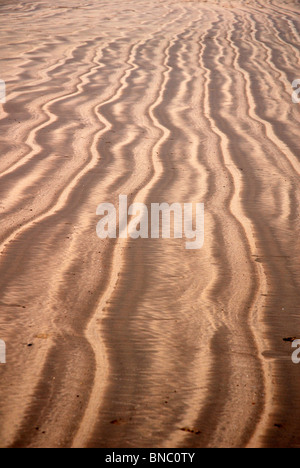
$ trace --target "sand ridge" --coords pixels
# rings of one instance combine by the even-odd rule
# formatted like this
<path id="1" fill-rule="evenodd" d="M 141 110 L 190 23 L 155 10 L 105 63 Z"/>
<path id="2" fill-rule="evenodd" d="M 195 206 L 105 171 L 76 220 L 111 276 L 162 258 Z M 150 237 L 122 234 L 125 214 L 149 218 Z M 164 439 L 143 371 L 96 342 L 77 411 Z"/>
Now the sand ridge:
<path id="1" fill-rule="evenodd" d="M 298 367 L 291 362 L 291 345 L 282 340 L 300 331 L 299 204 L 299 105 L 291 103 L 292 81 L 299 77 L 299 3 L 295 1 L 135 1 L 46 1 L 0 2 L 1 77 L 7 84 L 7 103 L 0 106 L 1 144 L 0 173 L 0 338 L 7 343 L 7 364 L 0 367 L 0 446 L 8 447 L 298 447 L 300 411 Z M 127 194 L 130 202 L 205 202 L 205 244 L 202 250 L 187 252 L 181 240 L 99 240 L 96 235 L 96 209 L 100 202 L 118 203 L 119 194 Z"/>

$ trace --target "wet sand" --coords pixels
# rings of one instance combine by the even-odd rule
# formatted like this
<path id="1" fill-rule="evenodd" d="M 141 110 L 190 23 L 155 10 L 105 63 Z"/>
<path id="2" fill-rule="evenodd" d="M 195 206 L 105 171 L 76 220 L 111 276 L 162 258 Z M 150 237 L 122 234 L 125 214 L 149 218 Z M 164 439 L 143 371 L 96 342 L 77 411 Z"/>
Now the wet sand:
<path id="1" fill-rule="evenodd" d="M 299 77 L 299 1 L 108 1 L 94 0 L 8 1 L 0 1 L 1 77 L 7 84 L 7 104 L 0 105 L 1 145 L 0 172 L 0 338 L 7 343 L 7 364 L 0 366 L 0 447 L 300 447 L 300 365 L 293 364 L 291 343 L 282 340 L 287 337 L 300 337 L 300 267 L 299 116 L 300 104 L 292 104 L 292 81 Z M 118 203 L 119 194 L 127 194 L 130 202 L 205 203 L 205 242 L 202 250 L 186 250 L 183 239 L 99 240 L 96 235 L 96 207 L 103 202 Z"/>

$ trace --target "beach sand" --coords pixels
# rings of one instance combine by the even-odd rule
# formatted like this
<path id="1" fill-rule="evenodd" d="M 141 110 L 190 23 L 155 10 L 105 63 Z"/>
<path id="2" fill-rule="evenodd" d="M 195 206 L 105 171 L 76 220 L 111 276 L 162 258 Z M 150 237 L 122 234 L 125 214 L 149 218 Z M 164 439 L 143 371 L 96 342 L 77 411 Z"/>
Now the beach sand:
<path id="1" fill-rule="evenodd" d="M 300 78 L 299 45 L 299 1 L 265 1 L 79 0 L 11 1 L 0 1 L 0 78 L 6 82 L 7 104 L 0 104 L 1 146 L 0 171 L 0 339 L 7 343 L 7 364 L 0 364 L 0 447 L 175 447 L 300 447 L 300 365 L 293 364 L 291 343 L 284 338 L 300 338 L 300 267 L 299 116 L 300 104 L 292 103 L 292 81 Z M 130 203 L 205 203 L 205 243 L 201 250 L 185 250 L 185 239 L 98 239 L 96 207 L 105 201 L 117 205 L 119 194 L 126 194 Z"/>

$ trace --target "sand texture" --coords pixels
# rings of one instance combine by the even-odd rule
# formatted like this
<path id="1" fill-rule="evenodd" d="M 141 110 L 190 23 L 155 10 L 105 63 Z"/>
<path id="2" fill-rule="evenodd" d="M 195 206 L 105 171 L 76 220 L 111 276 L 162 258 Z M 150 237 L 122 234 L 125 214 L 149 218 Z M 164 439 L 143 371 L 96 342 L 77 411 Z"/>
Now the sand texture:
<path id="1" fill-rule="evenodd" d="M 283 338 L 300 338 L 300 263 L 299 118 L 300 104 L 292 103 L 292 81 L 299 78 L 299 1 L 46 0 L 24 1 L 0 0 L 0 78 L 6 82 L 7 102 L 0 105 L 0 338 L 7 344 L 7 363 L 0 365 L 0 447 L 177 447 L 300 447 L 300 365 L 293 364 L 291 343 Z M 201 250 L 186 250 L 184 239 L 98 239 L 96 207 L 104 201 L 117 205 L 119 194 L 126 194 L 130 203 L 205 203 L 205 244 Z"/>

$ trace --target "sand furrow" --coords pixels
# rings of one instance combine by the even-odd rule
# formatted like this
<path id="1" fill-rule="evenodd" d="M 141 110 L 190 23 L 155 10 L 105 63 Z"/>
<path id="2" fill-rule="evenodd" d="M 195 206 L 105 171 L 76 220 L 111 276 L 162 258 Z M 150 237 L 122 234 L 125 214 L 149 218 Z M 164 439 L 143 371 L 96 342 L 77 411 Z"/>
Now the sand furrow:
<path id="1" fill-rule="evenodd" d="M 259 206 L 256 201 L 255 205 L 255 210 L 248 211 L 248 203 L 251 208 L 251 198 L 249 201 L 249 194 L 251 193 L 250 186 L 246 192 L 247 194 L 248 202 L 245 206 L 247 209 L 247 213 L 248 217 L 252 220 L 252 223 L 254 227 L 253 231 L 257 233 L 257 221 L 259 218 Z M 257 119 L 257 116 L 255 114 L 255 107 L 251 106 L 252 100 L 252 95 L 251 88 L 249 85 L 248 87 L 246 95 L 248 98 L 248 105 L 250 106 L 251 112 L 242 112 L 242 117 L 248 114 L 252 118 Z M 260 140 L 263 144 L 264 140 L 264 136 L 262 133 L 259 139 L 259 136 L 254 142 L 252 139 L 252 144 L 254 144 L 254 150 L 256 154 L 266 155 L 270 156 L 272 149 L 271 151 L 267 148 L 262 152 L 257 149 L 257 142 Z M 273 210 L 274 216 L 277 211 L 278 214 L 278 205 L 282 198 L 281 191 L 278 191 L 275 199 L 274 200 Z M 241 166 L 244 173 L 244 170 L 247 174 L 251 174 L 251 170 L 247 166 L 246 162 L 248 158 L 248 154 L 245 154 L 245 158 L 239 163 Z M 285 207 L 285 209 L 281 211 L 284 215 L 282 219 L 280 219 L 281 227 L 283 223 L 287 224 L 288 218 L 288 214 L 290 211 L 289 206 L 287 206 L 287 211 Z M 231 153 L 234 158 L 236 153 L 236 157 L 240 156 L 243 152 L 243 146 L 235 151 L 231 148 Z M 293 172 L 289 171 L 289 167 L 285 166 L 285 174 L 286 173 L 285 177 L 289 179 L 293 176 Z M 227 134 L 232 138 L 233 133 L 233 128 L 231 125 L 228 127 Z M 286 276 L 290 276 L 291 272 L 287 269 L 285 270 L 285 274 L 282 266 L 282 274 Z M 272 176 L 274 179 L 274 170 L 275 166 L 270 164 L 270 169 L 272 172 Z M 278 250 L 277 253 L 278 259 L 283 254 L 282 250 Z M 273 392 L 272 390 L 272 394 L 267 395 L 268 400 L 270 403 L 272 396 Z M 278 175 L 280 177 L 282 177 L 282 169 L 284 166 L 281 165 L 281 169 Z M 229 123 L 232 119 L 232 112 L 227 119 Z M 271 143 L 272 141 L 272 144 L 276 143 L 276 139 L 269 138 Z M 248 81 L 248 85 L 251 81 L 245 76 L 244 77 L 247 84 Z M 271 389 L 270 382 L 266 382 L 267 388 Z M 257 178 L 257 170 L 252 175 L 252 177 Z M 266 271 L 263 272 L 270 282 L 270 276 L 266 275 Z M 240 35 L 236 34 L 238 41 L 240 41 Z M 249 140 L 250 140 L 248 131 L 244 136 L 245 138 L 246 134 Z M 269 159 L 266 159 L 264 163 L 269 164 Z M 253 185 L 253 178 L 250 177 L 251 185 Z M 240 48 L 235 46 L 235 50 L 238 51 Z M 261 338 L 257 340 L 262 344 Z M 242 71 L 239 66 L 238 65 L 238 70 Z M 274 242 L 274 238 L 272 244 L 275 248 Z M 245 94 L 240 92 L 240 96 Z M 235 143 L 239 139 L 235 138 Z M 290 208 L 295 210 L 295 206 Z M 266 282 L 262 282 L 262 286 L 264 283 L 266 286 Z M 269 203 L 269 210 L 270 207 L 271 203 Z M 263 215 L 266 216 L 266 211 Z M 265 233 L 266 236 L 266 229 L 264 229 Z M 257 188 L 258 183 L 255 184 Z M 257 251 L 254 249 L 253 253 Z M 248 61 L 244 63 L 250 63 Z M 237 127 L 235 124 L 235 130 Z M 276 256 L 275 252 L 273 255 Z M 236 42 L 238 44 L 241 42 Z M 277 153 L 279 152 L 277 148 Z M 255 238 L 257 235 L 255 233 Z M 247 237 L 250 238 L 250 235 Z M 245 221 L 243 224 L 245 225 Z M 256 244 L 252 244 L 253 246 Z M 269 410 L 270 412 L 270 405 Z M 235 63 L 238 64 L 238 62 Z M 257 239 L 256 242 L 257 245 Z M 264 367 L 267 368 L 267 366 Z M 258 194 L 259 196 L 259 191 Z M 270 198 L 269 199 L 270 202 Z"/>
<path id="2" fill-rule="evenodd" d="M 128 87 L 127 82 L 125 79 L 124 82 L 121 87 L 123 88 L 124 86 Z M 95 137 L 95 153 L 96 151 L 96 143 L 99 138 L 99 136 L 98 134 L 96 139 Z M 19 445 L 19 443 L 17 439 L 14 444 L 15 446 Z M 43 390 L 45 393 L 45 389 L 43 385 Z M 103 110 L 104 105 L 101 109 L 102 112 Z M 72 205 L 72 202 L 70 202 L 70 205 Z M 51 357 L 53 353 L 51 353 L 50 355 Z M 45 366 L 45 369 L 47 369 L 47 366 Z M 57 437 L 60 434 L 56 434 Z M 118 100 L 120 97 L 121 96 L 118 96 Z M 27 438 L 27 443 L 29 443 L 28 440 Z M 24 436 L 24 431 L 23 433 L 23 438 Z M 115 99 L 111 100 L 114 101 Z M 40 223 L 38 224 L 41 224 L 41 220 Z M 37 391 L 39 391 L 38 388 Z M 66 269 L 67 271 L 67 266 Z M 122 94 L 121 92 L 120 94 Z M 100 106 L 99 107 L 100 109 Z M 24 444 L 24 441 L 23 442 Z"/>
<path id="3" fill-rule="evenodd" d="M 98 156 L 91 165 L 91 157 L 87 156 L 91 153 L 90 146 L 90 140 L 96 134 L 97 139 L 99 132 L 99 121 L 97 115 L 97 109 L 99 106 L 99 101 L 97 97 L 94 102 L 92 100 L 90 105 L 91 111 L 86 112 L 83 104 L 82 109 L 79 105 L 79 111 L 82 121 L 89 121 L 93 124 L 88 131 L 85 127 L 80 135 L 78 130 L 78 140 L 72 145 L 73 154 L 70 154 L 70 158 L 64 163 L 72 169 L 71 178 L 68 170 L 67 175 L 67 179 L 60 176 L 62 180 L 60 190 L 56 189 L 53 195 L 49 196 L 49 189 L 51 189 L 52 179 L 55 173 L 52 175 L 48 166 L 49 181 L 43 183 L 43 189 L 48 196 L 47 201 L 39 188 L 38 195 L 46 205 L 38 204 L 39 216 L 31 217 L 26 223 L 23 218 L 22 227 L 14 230 L 11 234 L 4 239 L 3 244 L 9 242 L 18 235 L 34 223 L 38 222 L 57 210 L 60 198 L 65 196 L 65 190 L 69 194 L 68 186 L 75 187 L 81 176 L 90 170 L 93 165 L 97 164 Z M 37 183 L 30 172 L 28 176 L 30 184 L 22 179 L 12 191 L 11 198 L 18 200 L 17 193 L 31 184 L 33 188 Z M 89 71 L 85 73 L 82 79 L 86 86 L 89 86 L 90 77 L 104 66 L 98 63 L 98 59 L 102 51 L 96 53 L 96 57 L 92 60 L 97 63 Z M 49 113 L 49 122 L 42 125 L 50 125 L 50 120 L 58 120 L 60 117 L 60 113 L 55 114 Z M 16 212 L 21 206 L 17 206 L 12 212 L 11 217 L 18 226 L 18 220 Z M 86 147 L 78 151 L 78 144 L 81 139 L 87 140 Z M 73 93 L 69 93 L 70 96 L 80 96 L 84 89 L 79 89 Z M 7 206 L 7 202 L 4 197 L 2 202 L 8 214 L 8 220 L 10 213 Z M 34 205 L 31 195 L 27 201 L 27 205 Z M 36 155 L 32 155 L 33 163 L 32 171 L 37 163 L 34 160 Z M 115 89 L 108 90 L 108 94 L 115 95 Z M 61 168 L 56 165 L 52 169 L 57 171 Z M 47 170 L 41 165 L 42 174 Z M 55 127 L 54 132 L 58 131 L 59 127 Z M 43 181 L 43 175 L 40 175 L 41 180 Z M 63 97 L 58 100 L 66 99 Z M 35 133 L 39 131 L 38 127 Z M 23 165 L 24 161 L 19 163 Z M 5 193 L 5 184 L 3 188 Z M 34 210 L 35 214 L 37 210 Z"/>
<path id="4" fill-rule="evenodd" d="M 87 443 L 87 436 L 94 441 L 94 438 L 99 439 L 98 431 L 93 436 L 91 421 L 91 416 L 93 413 L 94 423 L 95 425 L 99 417 L 99 411 L 100 405 L 103 405 L 103 400 L 99 399 L 98 389 L 99 385 L 98 380 L 101 380 L 101 368 L 99 365 L 99 374 L 96 378 L 94 392 L 90 401 L 90 406 L 86 414 L 86 421 L 84 421 L 83 427 L 74 442 L 75 446 Z M 110 303 L 112 295 L 116 287 L 120 281 L 120 260 L 122 257 L 122 248 L 120 244 L 114 251 L 113 266 L 109 283 L 109 286 L 102 296 L 99 304 L 100 318 L 102 315 L 103 311 L 107 309 L 106 304 Z M 159 80 L 157 84 L 159 87 L 159 92 L 154 102 L 149 110 L 149 114 L 153 121 L 154 127 L 159 129 L 162 135 L 152 149 L 153 158 L 158 153 L 157 149 L 166 132 L 166 129 L 160 125 L 155 117 L 153 117 L 153 109 L 161 102 L 166 80 L 168 79 L 168 70 L 167 65 L 163 65 L 163 80 Z M 90 324 L 88 331 L 89 335 L 93 337 L 97 315 Z M 168 51 L 172 45 L 168 43 L 164 51 L 165 59 L 165 64 L 168 59 Z M 161 165 L 155 159 L 153 160 L 154 174 L 156 175 L 158 169 L 156 168 Z M 151 181 L 152 183 L 153 178 L 152 176 Z"/>
<path id="5" fill-rule="evenodd" d="M 94 154 L 91 148 L 91 159 L 88 163 L 84 165 L 84 169 L 80 171 L 76 178 L 72 179 L 71 183 L 68 187 L 64 187 L 64 190 L 56 202 L 56 204 L 48 210 L 32 220 L 26 225 L 12 235 L 10 240 L 14 239 L 18 236 L 22 235 L 24 237 L 29 232 L 37 226 L 42 226 L 42 224 L 46 222 L 49 226 L 50 224 L 51 217 L 55 217 L 58 212 L 63 211 L 64 205 L 68 211 L 68 206 L 69 205 L 65 206 L 66 200 L 71 197 L 73 191 L 75 195 L 75 190 L 78 185 L 79 180 L 83 178 L 87 174 L 88 174 L 93 166 L 98 165 L 99 156 L 98 152 L 94 148 Z M 98 136 L 98 132 L 96 132 L 96 136 L 94 137 L 94 141 L 97 141 Z M 3 288 L 5 284 L 4 281 L 4 275 L 2 275 L 3 281 Z M 10 287 L 9 284 L 5 287 Z M 93 111 L 97 114 L 96 110 Z M 112 92 L 115 94 L 115 91 Z"/>
<path id="6" fill-rule="evenodd" d="M 224 254 L 227 260 L 227 266 L 232 264 L 231 272 L 235 271 L 235 275 L 231 274 L 230 283 L 232 292 L 239 285 L 239 299 L 234 301 L 228 300 L 226 292 L 228 288 L 219 278 L 214 290 L 219 300 L 223 297 L 223 321 L 224 342 L 223 346 L 226 351 L 228 369 L 236 369 L 241 365 L 240 373 L 244 367 L 243 359 L 248 360 L 253 366 L 251 376 L 260 374 L 260 367 L 255 356 L 255 345 L 247 322 L 251 307 L 255 306 L 257 294 L 257 285 L 254 279 L 254 272 L 250 262 L 251 258 L 250 246 L 253 245 L 253 237 L 251 226 L 244 215 L 240 200 L 243 186 L 239 169 L 232 158 L 232 151 L 229 139 L 220 122 L 220 116 L 230 108 L 229 103 L 233 96 L 229 92 L 232 85 L 230 78 L 226 73 L 226 63 L 230 56 L 225 52 L 224 33 L 227 24 L 222 17 L 208 34 L 214 38 L 204 50 L 202 62 L 207 71 L 206 76 L 208 81 L 205 114 L 210 123 L 211 131 L 217 135 L 219 141 L 220 155 L 223 167 L 229 175 L 229 179 L 233 181 L 234 187 L 223 207 L 218 207 L 219 228 L 223 231 L 224 241 L 230 235 L 224 247 Z M 250 410 L 248 416 L 244 412 L 245 419 L 236 413 L 238 420 L 227 421 L 226 430 L 222 436 L 223 442 L 226 447 L 231 440 L 232 446 L 242 446 L 243 429 L 249 434 L 246 422 L 252 418 L 251 411 L 260 412 L 261 400 L 251 382 L 242 390 L 235 378 L 235 372 L 223 387 L 230 396 L 229 402 L 223 400 L 223 408 L 215 407 L 218 424 L 211 435 L 206 438 L 206 443 L 210 446 L 217 446 L 220 438 L 219 425 L 224 432 L 224 423 L 222 417 L 228 418 L 228 414 L 233 410 L 229 407 L 241 398 L 244 401 L 256 401 L 257 405 L 255 409 L 251 408 L 252 402 L 245 406 Z M 244 278 L 244 294 L 240 283 L 240 277 L 239 268 L 244 271 L 249 270 L 248 279 Z M 234 257 L 230 248 L 230 238 L 234 240 L 239 257 Z M 208 409 L 213 410 L 209 403 L 203 410 L 198 424 L 205 420 Z M 246 356 L 242 356 L 236 351 L 242 347 L 242 340 L 245 344 Z M 242 429 L 235 434 L 242 438 L 235 440 L 233 433 L 240 423 Z M 228 233 L 228 220 L 232 218 L 233 231 Z M 220 341 L 221 331 L 215 334 L 213 342 Z M 217 87 L 218 93 L 211 92 L 212 87 Z M 245 375 L 242 380 L 246 382 L 250 375 Z M 234 351 L 238 354 L 238 361 L 235 360 Z M 232 336 L 232 326 L 237 336 Z"/>
<path id="7" fill-rule="evenodd" d="M 292 81 L 299 76 L 299 6 L 297 1 L 257 0 L 160 1 L 71 0 L 65 4 L 57 0 L 0 2 L 1 74 L 7 85 L 7 104 L 0 104 L 1 146 L 0 187 L 0 336 L 7 344 L 7 365 L 0 365 L 0 446 L 5 447 L 181 447 L 300 447 L 299 429 L 300 407 L 298 367 L 291 362 L 291 345 L 282 338 L 296 336 L 299 327 L 300 285 L 299 254 L 299 106 L 292 103 Z M 120 194 L 128 196 L 128 203 L 201 203 L 205 203 L 205 241 L 201 250 L 186 250 L 185 239 L 98 239 L 96 207 L 106 201 L 117 206 Z"/>

